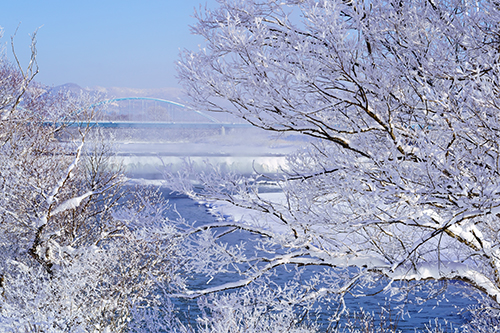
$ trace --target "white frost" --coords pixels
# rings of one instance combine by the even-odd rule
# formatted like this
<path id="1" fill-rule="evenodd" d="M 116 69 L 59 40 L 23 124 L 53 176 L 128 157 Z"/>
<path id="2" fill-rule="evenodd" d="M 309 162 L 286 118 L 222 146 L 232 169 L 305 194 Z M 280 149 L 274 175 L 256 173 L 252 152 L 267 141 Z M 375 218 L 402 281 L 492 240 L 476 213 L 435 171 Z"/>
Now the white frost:
<path id="1" fill-rule="evenodd" d="M 78 197 L 72 198 L 65 201 L 54 209 L 51 214 L 57 214 L 64 211 L 77 208 L 81 203 L 83 200 L 94 194 L 94 192 L 92 191 L 88 191 L 88 192 Z"/>

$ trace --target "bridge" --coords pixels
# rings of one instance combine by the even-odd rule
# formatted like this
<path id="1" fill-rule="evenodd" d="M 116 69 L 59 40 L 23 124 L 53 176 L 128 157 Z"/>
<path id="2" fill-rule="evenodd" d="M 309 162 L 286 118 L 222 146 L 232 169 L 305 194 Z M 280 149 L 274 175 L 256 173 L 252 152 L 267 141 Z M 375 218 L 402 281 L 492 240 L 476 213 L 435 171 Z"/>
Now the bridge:
<path id="1" fill-rule="evenodd" d="M 68 142 L 73 140 L 75 133 L 78 137 L 79 127 L 91 127 L 91 132 L 100 133 L 97 138 L 108 137 L 112 139 L 117 158 L 130 174 L 152 175 L 159 178 L 158 171 L 165 165 L 170 165 L 174 168 L 180 167 L 187 156 L 202 170 L 207 160 L 219 166 L 224 170 L 230 170 L 248 174 L 257 171 L 264 173 L 278 172 L 280 167 L 285 164 L 286 154 L 296 149 L 302 143 L 284 138 L 276 139 L 270 133 L 228 117 L 213 115 L 189 107 L 180 103 L 159 98 L 145 97 L 111 98 L 90 107 L 103 107 L 93 121 L 78 120 L 77 114 L 68 117 L 68 121 L 60 123 L 68 129 L 61 132 L 57 138 L 60 142 Z M 94 135 L 89 135 L 90 142 Z"/>
<path id="2" fill-rule="evenodd" d="M 180 103 L 164 99 L 151 97 L 126 97 L 109 99 L 92 105 L 91 107 L 105 106 L 104 111 L 98 115 L 97 119 L 92 121 L 67 121 L 63 123 L 68 127 L 82 127 L 87 126 L 109 128 L 159 128 L 172 129 L 176 128 L 195 129 L 219 129 L 223 135 L 227 129 L 251 127 L 248 123 L 224 121 L 213 116 Z"/>
<path id="3" fill-rule="evenodd" d="M 192 117 L 183 120 L 187 120 L 194 116 L 202 116 L 193 118 L 198 118 L 213 123 L 220 123 L 220 121 L 212 116 L 206 113 L 192 108 L 180 103 L 163 99 L 151 97 L 126 97 L 124 98 L 115 98 L 103 101 L 99 103 L 95 104 L 95 106 L 105 105 L 109 107 L 117 106 L 122 108 L 121 112 L 123 116 L 130 118 L 140 118 L 141 121 L 164 121 L 173 117 L 177 110 L 181 110 Z M 158 103 L 161 103 L 167 107 L 160 107 Z M 147 102 L 153 102 L 153 105 L 147 105 Z M 137 103 L 134 102 L 140 102 L 140 108 L 139 110 Z M 119 102 L 127 102 L 128 106 L 123 104 Z"/>

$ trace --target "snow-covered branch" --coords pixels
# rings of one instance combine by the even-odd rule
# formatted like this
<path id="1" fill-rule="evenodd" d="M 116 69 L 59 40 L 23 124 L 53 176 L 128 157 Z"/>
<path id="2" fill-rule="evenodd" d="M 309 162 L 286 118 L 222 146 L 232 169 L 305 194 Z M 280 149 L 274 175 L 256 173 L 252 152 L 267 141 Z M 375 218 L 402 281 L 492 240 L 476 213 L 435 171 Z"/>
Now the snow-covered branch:
<path id="1" fill-rule="evenodd" d="M 489 1 L 471 4 L 460 1 L 423 1 L 399 2 L 370 1 L 222 1 L 218 8 L 199 15 L 194 31 L 208 40 L 206 48 L 197 52 L 185 51 L 179 65 L 179 75 L 195 107 L 219 112 L 228 112 L 271 132 L 298 133 L 309 137 L 307 146 L 290 156 L 282 175 L 274 177 L 282 192 L 280 199 L 259 192 L 258 186 L 244 177 L 225 177 L 216 172 L 199 176 L 191 175 L 176 184 L 175 176 L 168 179 L 179 192 L 189 188 L 187 178 L 194 177 L 200 186 L 196 191 L 185 191 L 234 215 L 220 225 L 251 231 L 251 228 L 266 228 L 273 233 L 265 233 L 258 248 L 290 254 L 302 249 L 309 257 L 294 258 L 295 264 L 325 265 L 333 268 L 350 267 L 388 278 L 391 281 L 461 280 L 499 304 L 500 272 L 500 84 L 499 43 L 496 22 L 500 21 L 499 5 Z M 252 275 L 243 277 L 239 282 L 206 289 L 210 293 L 228 288 L 242 287 L 255 280 Z M 252 267 L 268 271 L 271 264 L 264 258 Z M 224 238 L 212 242 L 214 256 Z M 243 262 L 243 256 L 234 256 L 233 260 Z M 271 257 L 280 260 L 279 254 Z"/>

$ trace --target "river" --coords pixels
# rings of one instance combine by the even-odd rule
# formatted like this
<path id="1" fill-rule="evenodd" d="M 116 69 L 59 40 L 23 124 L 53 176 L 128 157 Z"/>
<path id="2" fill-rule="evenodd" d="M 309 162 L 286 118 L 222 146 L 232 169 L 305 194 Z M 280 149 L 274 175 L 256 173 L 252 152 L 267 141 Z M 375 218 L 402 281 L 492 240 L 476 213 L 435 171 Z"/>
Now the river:
<path id="1" fill-rule="evenodd" d="M 248 133 L 235 132 L 224 135 L 201 137 L 194 136 L 184 141 L 176 140 L 169 142 L 124 142 L 118 145 L 119 156 L 127 168 L 133 183 L 156 183 L 161 179 L 161 173 L 158 168 L 168 164 L 173 171 L 179 168 L 184 158 L 189 155 L 201 171 L 205 161 L 222 166 L 225 170 L 243 173 L 260 172 L 277 172 L 285 160 L 286 154 L 300 147 L 303 143 L 292 138 L 267 139 L 257 132 L 249 136 Z M 396 301 L 385 293 L 380 292 L 381 286 L 375 286 L 367 293 L 377 293 L 373 296 L 365 297 L 346 296 L 346 304 L 353 311 L 364 311 L 378 317 L 382 308 L 388 309 L 391 317 L 398 329 L 404 332 L 413 332 L 425 329 L 426 325 L 433 325 L 436 318 L 450 331 L 450 325 L 457 328 L 467 320 L 467 309 L 474 304 L 474 300 L 459 295 L 461 288 L 460 282 L 449 284 L 446 292 L 421 304 L 418 298 L 429 298 L 424 289 L 401 301 Z M 161 194 L 173 205 L 183 218 L 191 222 L 196 221 L 198 225 L 215 222 L 215 218 L 205 205 L 195 202 L 186 196 L 173 193 L 167 188 L 160 186 Z M 194 324 L 196 318 L 200 313 L 196 300 L 175 299 L 174 303 L 182 320 Z M 232 245 L 249 240 L 257 236 L 242 232 L 223 237 L 222 241 Z M 277 285 L 282 285 L 293 277 L 295 272 L 279 269 L 273 280 Z M 325 331 L 328 326 L 328 319 L 333 313 L 324 306 L 319 319 Z M 207 278 L 197 276 L 191 280 L 191 287 L 195 289 L 206 287 Z M 301 276 L 306 279 L 324 268 L 308 267 Z M 215 285 L 233 278 L 232 276 L 218 276 L 209 285 Z M 404 303 L 404 316 L 398 316 L 398 308 Z M 150 179 L 146 182 L 137 179 L 142 177 Z M 176 213 L 172 212 L 170 218 L 177 218 Z M 278 191 L 268 187 L 266 191 Z M 341 323 L 346 323 L 345 317 Z"/>
<path id="2" fill-rule="evenodd" d="M 375 324 L 379 325 L 378 320 L 382 307 L 389 311 L 391 319 L 397 328 L 403 332 L 415 332 L 415 330 L 424 330 L 426 326 L 432 326 L 437 318 L 442 326 L 447 326 L 449 332 L 451 326 L 457 328 L 467 320 L 468 313 L 466 309 L 473 305 L 475 301 L 460 295 L 461 286 L 459 282 L 449 284 L 447 291 L 437 297 L 420 304 L 416 299 L 429 297 L 424 290 L 415 293 L 402 301 L 394 301 L 385 293 L 379 293 L 373 296 L 361 297 L 346 296 L 346 305 L 352 311 L 358 311 L 363 310 L 367 313 L 373 314 L 375 318 Z M 215 222 L 216 218 L 208 210 L 206 205 L 197 203 L 186 196 L 173 193 L 167 188 L 159 186 L 163 196 L 180 213 L 182 217 L 191 222 L 196 221 L 197 225 Z M 200 313 L 196 300 L 173 299 L 181 320 L 185 323 L 196 324 L 196 318 Z M 221 239 L 230 245 L 234 245 L 242 241 L 247 241 L 247 244 L 252 244 L 248 240 L 257 237 L 248 233 L 240 232 Z M 279 286 L 292 279 L 295 273 L 293 270 L 278 269 L 277 273 L 272 280 Z M 208 287 L 205 283 L 209 278 L 197 277 L 192 278 L 190 288 L 197 289 Z M 325 331 L 329 324 L 328 318 L 333 314 L 333 310 L 328 311 L 325 306 L 319 318 Z M 304 280 L 323 269 L 318 267 L 307 267 L 301 275 Z M 211 281 L 209 285 L 215 285 L 229 281 L 232 277 L 227 275 L 218 277 Z M 382 286 L 375 286 L 366 293 L 378 292 Z M 173 219 L 177 218 L 177 213 L 171 211 L 169 217 Z M 404 311 L 402 316 L 398 310 L 404 303 Z M 345 324 L 347 319 L 343 318 L 341 323 Z"/>

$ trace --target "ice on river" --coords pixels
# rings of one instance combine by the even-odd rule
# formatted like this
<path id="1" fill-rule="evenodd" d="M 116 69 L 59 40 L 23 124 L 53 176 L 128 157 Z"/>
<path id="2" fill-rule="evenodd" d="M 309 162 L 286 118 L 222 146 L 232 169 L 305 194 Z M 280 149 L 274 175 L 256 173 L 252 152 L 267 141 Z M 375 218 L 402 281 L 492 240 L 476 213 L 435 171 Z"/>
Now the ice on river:
<path id="1" fill-rule="evenodd" d="M 175 171 L 181 168 L 185 159 L 189 158 L 197 170 L 202 171 L 206 165 L 205 161 L 218 166 L 223 170 L 241 174 L 262 173 L 274 173 L 279 172 L 281 167 L 286 163 L 286 156 L 305 143 L 294 136 L 280 136 L 257 129 L 250 128 L 239 128 L 219 134 L 199 132 L 184 134 L 178 137 L 172 137 L 167 140 L 162 140 L 151 142 L 145 142 L 134 137 L 114 143 L 117 153 L 116 161 L 123 164 L 127 172 L 133 174 L 149 174 L 153 177 L 160 177 L 160 169 L 167 165 Z"/>

